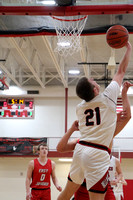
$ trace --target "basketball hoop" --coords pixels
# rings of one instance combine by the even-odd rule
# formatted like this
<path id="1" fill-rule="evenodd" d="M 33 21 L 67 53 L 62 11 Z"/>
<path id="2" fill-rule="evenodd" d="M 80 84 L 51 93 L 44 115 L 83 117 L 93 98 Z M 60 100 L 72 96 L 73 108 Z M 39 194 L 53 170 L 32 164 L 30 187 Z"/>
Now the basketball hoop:
<path id="1" fill-rule="evenodd" d="M 65 56 L 71 55 L 75 53 L 80 51 L 80 36 L 84 28 L 85 24 L 87 20 L 87 16 L 72 16 L 58 17 L 52 16 L 54 23 L 57 36 L 57 46 L 54 51 L 59 53 L 59 55 L 63 56 L 67 57 Z"/>

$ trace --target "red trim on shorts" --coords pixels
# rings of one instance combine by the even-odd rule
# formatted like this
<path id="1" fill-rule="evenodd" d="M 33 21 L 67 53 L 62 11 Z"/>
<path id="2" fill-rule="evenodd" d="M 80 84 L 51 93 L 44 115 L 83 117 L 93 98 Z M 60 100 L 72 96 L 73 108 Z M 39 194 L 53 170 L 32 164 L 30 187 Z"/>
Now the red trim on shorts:
<path id="1" fill-rule="evenodd" d="M 79 143 L 79 139 L 78 138 L 77 143 Z"/>
<path id="2" fill-rule="evenodd" d="M 111 152 L 111 150 L 107 147 L 103 145 L 89 142 L 84 141 L 80 140 L 82 141 L 78 141 L 78 143 L 85 146 L 89 146 L 95 148 L 106 151 L 110 154 Z"/>
<path id="3" fill-rule="evenodd" d="M 107 171 L 101 179 L 94 185 L 89 189 L 89 192 L 99 193 L 104 194 L 107 190 L 109 179 L 108 169 Z"/>
<path id="4" fill-rule="evenodd" d="M 70 174 L 69 172 L 68 179 L 69 181 L 73 182 L 71 178 L 70 179 Z"/>

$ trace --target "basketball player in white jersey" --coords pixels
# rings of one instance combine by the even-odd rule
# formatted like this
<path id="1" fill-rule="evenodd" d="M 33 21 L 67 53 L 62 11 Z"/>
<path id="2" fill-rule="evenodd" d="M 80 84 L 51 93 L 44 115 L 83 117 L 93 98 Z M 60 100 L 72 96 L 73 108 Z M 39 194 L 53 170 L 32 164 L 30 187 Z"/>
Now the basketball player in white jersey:
<path id="1" fill-rule="evenodd" d="M 130 83 L 126 81 L 125 83 L 124 81 L 122 92 L 122 97 L 123 111 L 117 114 L 117 122 L 115 131 L 114 136 L 116 136 L 126 125 L 129 121 L 131 117 L 131 113 L 130 104 L 127 94 L 128 88 L 132 86 L 133 86 L 133 84 Z M 60 140 L 57 146 L 57 151 L 60 152 L 69 152 L 74 150 L 76 144 L 79 139 L 78 138 L 71 140 L 69 140 L 74 131 L 78 131 L 79 130 L 78 121 L 74 121 L 71 127 Z M 116 164 L 112 166 L 112 161 L 111 159 L 111 164 L 109 170 L 114 174 L 110 174 L 110 180 L 114 180 L 115 178 L 115 172 L 116 170 L 118 175 L 119 173 L 119 175 L 117 178 L 117 182 L 119 182 L 119 181 L 124 184 L 126 183 L 123 178 L 121 168 L 119 165 L 120 163 L 117 162 L 117 160 L 116 160 Z M 105 199 L 110 200 L 114 199 L 115 198 L 112 191 L 111 192 L 111 188 L 109 187 L 106 194 Z M 80 196 L 82 196 L 82 200 L 83 199 L 89 199 L 89 197 L 87 198 L 86 195 L 85 189 L 81 190 L 82 188 L 81 186 L 80 189 Z M 116 180 L 111 184 L 116 185 Z M 111 149 L 112 147 L 112 141 L 109 148 Z M 77 198 L 81 199 L 81 197 L 79 197 Z M 118 193 L 117 191 L 117 195 L 118 197 Z M 120 180 L 121 179 L 123 180 Z"/>
<path id="2" fill-rule="evenodd" d="M 131 118 L 131 109 L 129 100 L 127 94 L 129 87 L 133 86 L 130 82 L 127 81 L 123 83 L 122 96 L 122 106 L 123 110 L 121 112 L 117 113 L 117 122 L 116 127 L 113 138 L 124 128 Z M 75 120 L 71 126 L 65 134 L 60 140 L 56 148 L 58 152 L 62 152 L 62 153 L 66 152 L 70 152 L 74 150 L 75 146 L 79 139 L 80 138 L 76 138 L 72 140 L 69 140 L 74 131 L 79 131 L 79 127 L 78 120 Z M 112 141 L 109 147 L 111 149 L 112 149 L 112 145 L 113 143 Z"/>
<path id="3" fill-rule="evenodd" d="M 109 176 L 110 184 L 113 189 L 114 195 L 116 200 L 122 200 L 124 199 L 123 190 L 123 185 L 127 185 L 127 183 L 124 178 L 123 176 L 121 167 L 119 159 L 113 156 L 111 156 L 109 171 Z"/>
<path id="4" fill-rule="evenodd" d="M 129 41 L 126 46 L 126 52 L 112 81 L 103 93 L 99 94 L 100 90 L 99 86 L 94 80 L 90 79 L 89 80 L 85 77 L 81 78 L 78 83 L 76 87 L 76 92 L 79 97 L 84 100 L 77 106 L 77 115 L 79 122 L 79 128 L 81 136 L 79 142 L 76 146 L 74 151 L 73 160 L 71 167 L 68 181 L 65 188 L 61 193 L 58 198 L 58 200 L 69 200 L 77 189 L 79 188 L 85 177 L 86 181 L 87 188 L 91 200 L 104 200 L 105 193 L 107 189 L 108 179 L 108 170 L 110 163 L 110 151 L 109 146 L 113 138 L 114 133 L 115 129 L 117 116 L 116 113 L 116 106 L 117 98 L 119 94 L 124 75 L 126 71 L 129 61 L 131 53 L 132 48 Z"/>

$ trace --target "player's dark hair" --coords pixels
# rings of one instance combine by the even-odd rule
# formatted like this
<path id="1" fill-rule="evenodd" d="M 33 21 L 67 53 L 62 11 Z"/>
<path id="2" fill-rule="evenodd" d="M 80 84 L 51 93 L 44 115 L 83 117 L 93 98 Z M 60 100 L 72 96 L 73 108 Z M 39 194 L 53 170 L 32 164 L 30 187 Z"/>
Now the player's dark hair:
<path id="1" fill-rule="evenodd" d="M 37 151 L 38 150 L 39 151 L 40 150 L 40 146 L 47 146 L 48 147 L 47 143 L 43 143 L 45 142 L 41 143 L 38 145 Z"/>
<path id="2" fill-rule="evenodd" d="M 76 86 L 76 92 L 77 96 L 86 101 L 87 102 L 94 98 L 94 90 L 93 92 L 94 85 L 90 83 L 86 77 L 82 77 L 81 80 L 80 78 Z"/>

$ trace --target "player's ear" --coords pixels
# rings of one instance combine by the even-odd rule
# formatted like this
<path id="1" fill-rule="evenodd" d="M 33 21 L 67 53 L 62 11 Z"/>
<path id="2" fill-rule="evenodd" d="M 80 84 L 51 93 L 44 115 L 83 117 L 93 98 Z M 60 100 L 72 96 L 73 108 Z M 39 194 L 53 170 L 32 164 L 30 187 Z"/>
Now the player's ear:
<path id="1" fill-rule="evenodd" d="M 95 86 L 94 86 L 93 91 L 95 95 L 97 91 L 97 90 Z"/>
<path id="2" fill-rule="evenodd" d="M 98 94 L 98 91 L 96 87 L 94 86 L 93 90 L 94 94 L 94 96 Z"/>
<path id="3" fill-rule="evenodd" d="M 40 155 L 40 150 L 37 150 L 38 155 Z"/>

